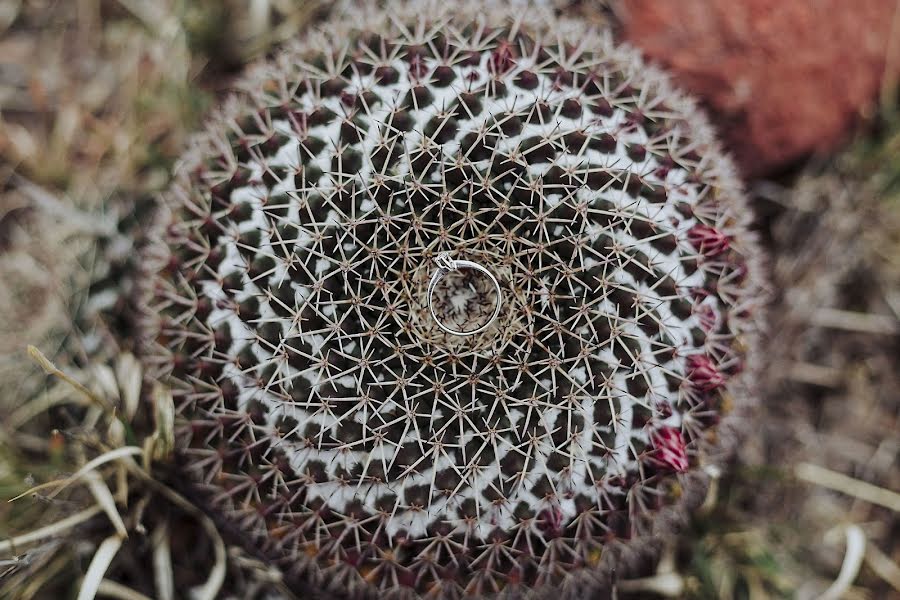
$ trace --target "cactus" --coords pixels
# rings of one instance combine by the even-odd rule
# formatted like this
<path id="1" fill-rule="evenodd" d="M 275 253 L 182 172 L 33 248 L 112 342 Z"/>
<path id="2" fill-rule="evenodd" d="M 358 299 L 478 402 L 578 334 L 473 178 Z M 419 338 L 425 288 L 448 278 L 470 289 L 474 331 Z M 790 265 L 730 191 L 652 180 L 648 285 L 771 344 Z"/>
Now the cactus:
<path id="1" fill-rule="evenodd" d="M 753 400 L 752 373 L 759 317 L 760 255 L 734 170 L 694 105 L 632 50 L 614 45 L 609 36 L 530 10 L 516 18 L 432 10 L 368 15 L 362 28 L 334 24 L 322 37 L 295 45 L 255 71 L 194 143 L 169 194 L 159 243 L 149 258 L 158 269 L 147 285 L 147 366 L 173 386 L 181 422 L 178 454 L 194 491 L 237 539 L 305 585 L 341 597 L 460 597 L 586 593 L 609 585 L 611 569 L 627 574 L 630 555 L 648 548 L 705 490 L 703 467 L 734 441 L 733 426 Z M 497 320 L 478 335 L 462 338 L 439 329 L 428 310 L 425 290 L 443 252 L 487 266 L 501 283 L 502 309 Z M 485 280 L 462 270 L 443 279 L 434 300 L 440 317 L 464 330 L 478 328 L 499 299 Z"/>

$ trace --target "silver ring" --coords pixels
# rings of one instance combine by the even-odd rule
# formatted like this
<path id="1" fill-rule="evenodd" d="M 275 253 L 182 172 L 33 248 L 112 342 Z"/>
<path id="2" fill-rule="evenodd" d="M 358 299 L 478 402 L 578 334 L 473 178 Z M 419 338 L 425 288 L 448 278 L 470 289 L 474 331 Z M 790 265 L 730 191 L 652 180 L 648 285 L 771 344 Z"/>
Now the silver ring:
<path id="1" fill-rule="evenodd" d="M 467 260 L 453 260 L 448 252 L 443 252 L 434 259 L 438 269 L 432 276 L 427 289 L 427 301 L 431 316 L 439 328 L 447 333 L 458 336 L 472 336 L 485 330 L 496 320 L 500 313 L 502 301 L 502 290 L 499 281 L 487 268 L 475 262 Z M 464 269 L 476 270 L 486 276 L 491 282 L 495 290 L 497 299 L 493 313 L 487 322 L 475 329 L 468 331 L 459 331 L 446 326 L 437 316 L 432 298 L 438 284 L 448 273 Z"/>

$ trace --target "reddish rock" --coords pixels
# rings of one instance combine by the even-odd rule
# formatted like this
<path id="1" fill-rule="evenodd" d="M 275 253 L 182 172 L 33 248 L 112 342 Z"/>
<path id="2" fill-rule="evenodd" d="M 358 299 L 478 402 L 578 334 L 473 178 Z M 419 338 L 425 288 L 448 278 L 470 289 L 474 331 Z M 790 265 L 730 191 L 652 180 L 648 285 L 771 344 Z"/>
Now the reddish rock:
<path id="1" fill-rule="evenodd" d="M 680 86 L 702 98 L 746 176 L 768 175 L 814 152 L 826 152 L 842 141 L 862 114 L 870 110 L 877 97 L 885 70 L 892 22 L 898 1 L 892 0 L 621 0 L 624 38 L 642 49 L 647 57 L 672 69 Z"/>

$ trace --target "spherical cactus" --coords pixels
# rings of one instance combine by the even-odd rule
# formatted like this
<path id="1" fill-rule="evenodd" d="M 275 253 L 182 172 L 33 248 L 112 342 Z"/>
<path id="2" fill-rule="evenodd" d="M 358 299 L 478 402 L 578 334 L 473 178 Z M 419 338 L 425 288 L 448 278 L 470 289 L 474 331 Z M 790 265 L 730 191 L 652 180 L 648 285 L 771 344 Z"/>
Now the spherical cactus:
<path id="1" fill-rule="evenodd" d="M 629 49 L 615 46 L 609 37 L 531 10 L 516 18 L 430 8 L 367 16 L 359 29 L 332 24 L 328 34 L 285 51 L 248 77 L 241 95 L 227 104 L 186 158 L 171 194 L 148 305 L 151 344 L 145 361 L 174 386 L 181 427 L 180 461 L 207 506 L 243 542 L 299 580 L 336 596 L 459 597 L 569 595 L 604 588 L 613 569 L 627 574 L 627 554 L 667 529 L 666 521 L 704 493 L 702 467 L 735 438 L 729 426 L 753 400 L 751 380 L 759 299 L 758 252 L 739 184 L 696 107 Z M 441 253 L 481 265 L 497 279 L 500 292 L 476 270 L 450 271 L 427 296 Z M 438 325 L 465 332 L 481 328 L 477 335 L 454 335 Z"/>

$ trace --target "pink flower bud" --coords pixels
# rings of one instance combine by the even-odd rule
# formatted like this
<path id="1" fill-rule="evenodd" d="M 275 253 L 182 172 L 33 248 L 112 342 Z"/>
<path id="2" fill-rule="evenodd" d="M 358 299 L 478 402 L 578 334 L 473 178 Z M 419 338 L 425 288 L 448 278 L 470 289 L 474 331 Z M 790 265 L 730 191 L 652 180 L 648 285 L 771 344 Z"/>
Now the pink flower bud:
<path id="1" fill-rule="evenodd" d="M 730 246 L 729 239 L 725 234 L 710 226 L 702 224 L 696 224 L 687 233 L 687 240 L 703 255 L 709 257 L 717 256 L 728 250 Z"/>
<path id="2" fill-rule="evenodd" d="M 654 450 L 653 457 L 656 461 L 669 468 L 677 472 L 684 472 L 688 470 L 689 462 L 686 453 L 685 443 L 680 430 L 670 427 L 663 427 L 653 431 L 650 437 Z"/>
<path id="3" fill-rule="evenodd" d="M 719 387 L 725 383 L 725 377 L 718 371 L 710 358 L 704 355 L 692 355 L 687 357 L 687 378 L 695 388 L 705 391 L 710 391 Z"/>

